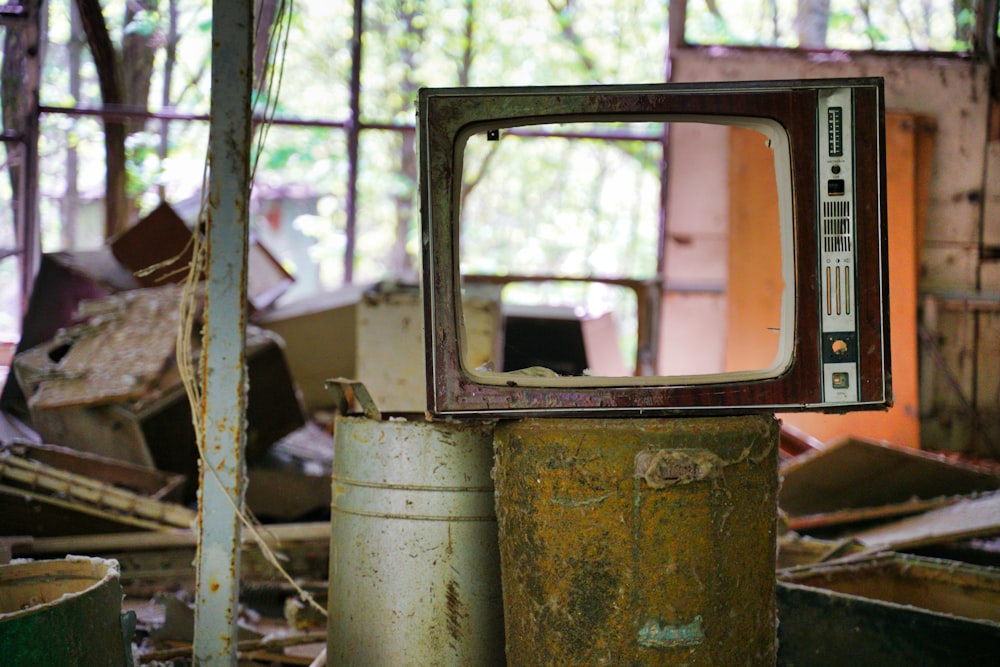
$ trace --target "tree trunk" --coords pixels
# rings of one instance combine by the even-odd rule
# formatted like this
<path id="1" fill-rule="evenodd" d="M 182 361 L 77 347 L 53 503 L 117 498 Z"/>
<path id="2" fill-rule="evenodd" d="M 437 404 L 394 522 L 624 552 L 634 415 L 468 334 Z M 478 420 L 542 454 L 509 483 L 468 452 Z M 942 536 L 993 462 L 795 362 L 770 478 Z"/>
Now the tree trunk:
<path id="1" fill-rule="evenodd" d="M 167 34 L 164 46 L 163 85 L 161 101 L 161 107 L 165 109 L 172 105 L 171 89 L 174 67 L 176 63 L 176 54 L 179 37 L 177 29 L 178 21 L 178 12 L 176 0 L 168 0 L 168 23 Z M 160 122 L 160 143 L 158 153 L 161 163 L 166 159 L 169 151 L 169 121 L 163 118 Z M 161 183 L 158 187 L 158 193 L 161 200 L 165 199 L 166 187 Z"/>
<path id="2" fill-rule="evenodd" d="M 267 92 L 269 68 L 269 61 L 273 56 L 270 52 L 270 42 L 269 37 L 272 25 L 276 19 L 278 7 L 278 0 L 255 0 L 257 30 L 255 35 L 254 54 L 254 89 L 259 95 Z"/>
<path id="3" fill-rule="evenodd" d="M 796 17 L 795 24 L 800 48 L 824 48 L 826 44 L 827 31 L 830 15 L 830 0 L 798 0 L 798 11 Z"/>
<path id="4" fill-rule="evenodd" d="M 3 57 L 0 72 L 0 106 L 2 110 L 2 120 L 3 132 L 8 135 L 25 135 L 29 125 L 27 115 L 32 112 L 32 103 L 28 67 L 28 50 L 38 46 L 38 35 L 26 28 L 40 10 L 40 0 L 25 0 L 21 3 L 28 17 L 23 25 L 9 24 L 4 28 Z M 19 220 L 19 207 L 27 205 L 23 200 L 22 180 L 26 175 L 23 168 L 23 161 L 25 157 L 25 144 L 21 142 L 4 142 L 11 188 L 12 220 Z M 15 239 L 17 248 L 23 249 L 24 239 L 19 237 Z M 20 226 L 15 223 L 15 237 L 21 233 Z"/>
<path id="5" fill-rule="evenodd" d="M 406 245 L 413 213 L 414 193 L 417 181 L 417 169 L 415 139 L 415 131 L 406 131 L 401 133 L 400 160 L 400 174 L 407 185 L 394 194 L 396 213 L 396 231 L 394 245 L 390 255 L 390 270 L 394 276 L 409 278 L 415 277 L 415 269 L 412 256 L 408 253 Z M 423 28 L 416 23 L 418 13 L 416 9 L 405 6 L 406 3 L 400 3 L 397 16 L 406 26 L 407 33 L 414 36 L 414 40 L 405 42 L 401 49 L 400 60 L 405 66 L 405 75 L 400 84 L 403 100 L 413 100 L 420 85 L 412 78 L 417 50 L 411 45 L 423 42 Z"/>
<path id="6" fill-rule="evenodd" d="M 160 0 L 131 0 L 126 4 L 125 23 L 126 28 L 122 40 L 122 70 L 124 86 L 122 92 L 125 104 L 134 109 L 148 109 L 148 100 L 155 55 L 162 39 L 158 28 L 149 21 L 143 18 L 143 13 L 157 11 Z M 146 124 L 142 121 L 129 121 L 128 128 L 129 134 L 143 129 Z"/>
<path id="7" fill-rule="evenodd" d="M 2 108 L 3 129 L 5 134 L 14 135 L 23 133 L 25 128 L 24 118 L 26 101 L 24 73 L 26 56 L 26 36 L 22 31 L 8 27 L 4 31 L 4 39 L 2 69 L 0 73 L 0 104 Z M 4 142 L 7 162 L 7 171 L 9 176 L 12 195 L 11 202 L 14 209 L 12 219 L 18 220 L 17 209 L 21 203 L 22 143 Z M 21 246 L 21 239 L 17 239 L 17 245 Z"/>
<path id="8" fill-rule="evenodd" d="M 69 142 L 66 149 L 66 181 L 61 232 L 63 247 L 70 249 L 76 246 L 80 197 L 78 187 L 79 163 L 78 151 L 75 143 Z M 70 5 L 71 30 L 68 48 L 68 70 L 70 93 L 75 102 L 79 103 L 81 92 L 81 81 L 80 70 L 82 52 L 87 42 L 76 5 Z"/>
<path id="9" fill-rule="evenodd" d="M 162 34 L 157 24 L 147 16 L 147 12 L 155 13 L 159 7 L 160 0 L 131 0 L 126 3 L 125 30 L 122 40 L 122 69 L 124 86 L 123 93 L 125 103 L 130 109 L 141 110 L 148 110 L 148 101 L 156 51 L 163 41 Z M 126 189 L 126 209 L 129 220 L 138 217 L 137 198 Z M 130 119 L 126 125 L 126 136 L 143 131 L 146 125 L 144 120 Z"/>
<path id="10" fill-rule="evenodd" d="M 81 19 L 96 66 L 104 107 L 106 111 L 121 105 L 124 99 L 121 86 L 121 78 L 117 55 L 113 46 L 102 14 L 99 0 L 76 0 Z M 110 238 L 127 227 L 125 139 L 126 133 L 126 124 L 122 119 L 109 116 L 104 118 L 106 166 L 106 186 L 105 237 Z"/>

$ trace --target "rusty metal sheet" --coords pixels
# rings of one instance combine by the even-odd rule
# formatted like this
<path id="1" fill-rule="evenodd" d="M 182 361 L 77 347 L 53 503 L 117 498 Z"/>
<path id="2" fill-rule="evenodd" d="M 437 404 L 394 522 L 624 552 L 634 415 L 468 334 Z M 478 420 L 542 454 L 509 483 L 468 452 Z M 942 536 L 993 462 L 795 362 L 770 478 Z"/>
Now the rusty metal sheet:
<path id="1" fill-rule="evenodd" d="M 898 554 L 887 554 L 877 557 L 817 566 L 779 574 L 778 590 L 780 655 L 779 665 L 923 665 L 934 667 L 995 664 L 1000 638 L 1000 574 L 996 569 Z"/>

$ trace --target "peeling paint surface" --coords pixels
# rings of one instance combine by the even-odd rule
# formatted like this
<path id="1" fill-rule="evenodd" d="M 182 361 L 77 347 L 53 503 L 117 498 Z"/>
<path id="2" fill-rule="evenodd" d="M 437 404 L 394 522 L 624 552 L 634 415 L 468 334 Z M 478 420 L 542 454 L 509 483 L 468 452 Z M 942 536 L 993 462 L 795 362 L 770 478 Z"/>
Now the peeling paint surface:
<path id="1" fill-rule="evenodd" d="M 199 533 L 195 606 L 194 663 L 200 667 L 227 667 L 236 663 L 236 610 L 239 593 L 241 521 L 246 475 L 245 469 L 247 385 L 246 358 L 248 218 L 251 124 L 251 81 L 237 72 L 248 70 L 253 48 L 253 4 L 247 0 L 226 3 L 216 0 L 211 5 L 214 16 L 224 7 L 228 20 L 213 22 L 212 85 L 212 110 L 209 150 L 208 204 L 205 229 L 205 304 L 201 363 L 202 419 L 197 423 L 203 456 L 199 477 Z"/>
<path id="2" fill-rule="evenodd" d="M 653 620 L 647 621 L 639 631 L 638 642 L 641 646 L 648 648 L 668 648 L 700 644 L 704 639 L 702 627 L 702 618 L 699 614 L 691 623 L 684 625 L 662 625 L 657 621 Z"/>

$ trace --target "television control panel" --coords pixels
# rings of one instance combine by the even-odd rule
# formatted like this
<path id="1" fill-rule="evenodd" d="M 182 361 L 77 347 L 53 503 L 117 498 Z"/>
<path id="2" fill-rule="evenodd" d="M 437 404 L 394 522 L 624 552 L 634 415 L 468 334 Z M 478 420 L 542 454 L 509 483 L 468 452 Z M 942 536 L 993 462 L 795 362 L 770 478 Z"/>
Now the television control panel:
<path id="1" fill-rule="evenodd" d="M 856 224 L 856 204 L 854 195 L 855 173 L 853 150 L 853 93 L 848 87 L 821 90 L 818 111 L 818 156 L 819 252 L 821 289 L 820 300 L 823 394 L 826 403 L 854 402 L 858 400 L 859 368 L 857 315 Z"/>

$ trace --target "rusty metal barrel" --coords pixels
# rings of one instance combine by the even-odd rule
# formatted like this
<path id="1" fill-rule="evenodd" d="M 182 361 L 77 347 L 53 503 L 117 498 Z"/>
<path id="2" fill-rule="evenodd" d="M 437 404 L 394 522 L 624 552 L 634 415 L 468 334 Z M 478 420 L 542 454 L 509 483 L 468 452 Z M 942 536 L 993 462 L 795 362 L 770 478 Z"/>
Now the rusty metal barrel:
<path id="1" fill-rule="evenodd" d="M 504 665 L 504 632 L 498 544 L 492 477 L 492 426 L 487 424 L 429 423 L 422 416 L 409 418 L 336 417 L 331 510 L 331 547 L 329 589 L 328 655 L 329 665 L 373 666 Z"/>
<path id="2" fill-rule="evenodd" d="M 506 649 L 510 665 L 689 665 L 693 666 L 774 665 L 776 658 L 775 558 L 778 422 L 773 416 L 660 419 L 532 419 L 498 424 L 495 434 L 495 478 L 507 640 Z"/>

